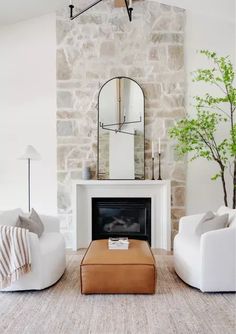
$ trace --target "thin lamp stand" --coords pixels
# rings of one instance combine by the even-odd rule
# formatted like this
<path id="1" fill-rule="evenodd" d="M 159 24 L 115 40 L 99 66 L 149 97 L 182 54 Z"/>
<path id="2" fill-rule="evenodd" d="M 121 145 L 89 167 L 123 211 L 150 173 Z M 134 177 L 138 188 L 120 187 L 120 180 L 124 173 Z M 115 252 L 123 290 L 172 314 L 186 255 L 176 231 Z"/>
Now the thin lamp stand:
<path id="1" fill-rule="evenodd" d="M 30 213 L 31 207 L 31 198 L 30 194 L 31 190 L 30 177 L 31 179 L 30 170 L 30 161 L 31 159 L 30 158 L 26 159 L 28 160 L 28 210 Z"/>
<path id="2" fill-rule="evenodd" d="M 159 169 L 158 180 L 162 180 L 161 175 L 161 152 L 159 152 L 158 155 L 158 161 Z"/>
<path id="3" fill-rule="evenodd" d="M 154 171 L 154 157 L 152 157 L 152 180 L 155 180 Z"/>

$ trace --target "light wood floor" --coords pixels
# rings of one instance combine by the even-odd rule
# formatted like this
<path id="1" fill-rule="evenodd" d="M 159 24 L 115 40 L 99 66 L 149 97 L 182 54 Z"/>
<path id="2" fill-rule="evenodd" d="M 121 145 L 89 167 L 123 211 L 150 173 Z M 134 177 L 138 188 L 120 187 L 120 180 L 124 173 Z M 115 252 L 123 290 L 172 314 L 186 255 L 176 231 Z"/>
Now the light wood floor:
<path id="1" fill-rule="evenodd" d="M 51 287 L 42 291 L 0 293 L 0 334 L 7 334 L 130 334 L 213 334 L 232 334 L 236 332 L 236 298 L 234 293 L 203 293 L 184 284 L 175 274 L 173 266 L 173 256 L 164 254 L 161 250 L 155 251 L 157 264 L 157 290 L 155 295 L 81 295 L 80 290 L 79 267 L 84 249 L 78 252 L 68 252 L 66 272 L 58 283 Z"/>

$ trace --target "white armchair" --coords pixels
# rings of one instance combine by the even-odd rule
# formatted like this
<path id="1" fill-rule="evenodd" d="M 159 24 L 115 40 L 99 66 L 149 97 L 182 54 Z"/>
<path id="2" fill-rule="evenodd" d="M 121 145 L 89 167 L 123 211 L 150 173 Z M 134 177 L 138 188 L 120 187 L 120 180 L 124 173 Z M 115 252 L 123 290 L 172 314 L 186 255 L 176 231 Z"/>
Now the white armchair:
<path id="1" fill-rule="evenodd" d="M 204 214 L 181 217 L 179 224 L 179 232 L 174 240 L 174 256 L 175 270 L 179 277 L 188 284 L 199 289 L 204 292 L 217 291 L 236 291 L 236 215 L 235 210 L 231 210 L 225 207 L 225 212 L 230 213 L 230 226 L 226 228 L 210 231 L 203 234 L 199 237 L 195 231 L 198 224 Z"/>
<path id="2" fill-rule="evenodd" d="M 51 216 L 39 215 L 44 225 L 44 231 L 40 239 L 36 234 L 29 232 L 30 238 L 31 260 L 31 272 L 23 275 L 20 279 L 16 281 L 8 287 L 0 291 L 8 291 L 31 290 L 40 290 L 50 286 L 57 282 L 64 272 L 66 267 L 65 252 L 65 245 L 63 236 L 59 232 L 59 219 Z"/>

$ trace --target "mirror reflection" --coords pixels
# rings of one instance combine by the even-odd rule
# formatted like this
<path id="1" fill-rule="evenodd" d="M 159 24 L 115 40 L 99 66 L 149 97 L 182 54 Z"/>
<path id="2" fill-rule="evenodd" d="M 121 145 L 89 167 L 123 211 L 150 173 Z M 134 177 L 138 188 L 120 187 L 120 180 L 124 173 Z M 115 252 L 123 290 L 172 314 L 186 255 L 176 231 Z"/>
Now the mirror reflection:
<path id="1" fill-rule="evenodd" d="M 124 77 L 118 77 L 110 80 L 104 84 L 100 91 L 98 105 L 99 110 L 98 125 L 98 179 L 144 179 L 144 95 L 140 86 L 132 79 Z"/>

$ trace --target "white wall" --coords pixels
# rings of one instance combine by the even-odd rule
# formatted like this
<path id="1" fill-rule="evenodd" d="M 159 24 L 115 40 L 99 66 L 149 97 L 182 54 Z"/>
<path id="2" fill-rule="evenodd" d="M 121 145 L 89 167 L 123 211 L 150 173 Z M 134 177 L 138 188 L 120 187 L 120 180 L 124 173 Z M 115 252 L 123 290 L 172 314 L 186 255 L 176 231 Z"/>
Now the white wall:
<path id="1" fill-rule="evenodd" d="M 191 80 L 190 72 L 205 65 L 204 58 L 195 52 L 196 50 L 207 49 L 215 51 L 221 55 L 230 55 L 233 62 L 235 59 L 235 49 L 236 45 L 235 32 L 235 0 L 229 0 L 225 1 L 219 0 L 162 0 L 161 2 L 166 4 L 178 6 L 186 9 L 186 18 L 185 60 L 188 86 L 187 91 L 187 99 L 186 104 L 188 112 L 193 113 L 194 112 L 190 105 L 191 101 L 191 97 L 197 94 L 205 93 L 205 88 L 192 83 Z M 187 184 L 187 214 L 198 212 L 202 212 L 208 210 L 213 210 L 223 203 L 222 188 L 220 182 L 214 182 L 209 179 L 215 173 L 216 169 L 215 165 L 201 159 L 192 162 L 188 164 Z"/>
<path id="2" fill-rule="evenodd" d="M 56 213 L 56 55 L 56 45 L 55 14 L 50 14 L 9 26 L 1 27 L 0 32 L 0 210 L 16 207 L 27 209 L 27 163 L 17 159 L 23 152 L 26 145 L 31 144 L 41 153 L 42 161 L 32 161 L 32 206 L 41 212 L 50 213 Z"/>

